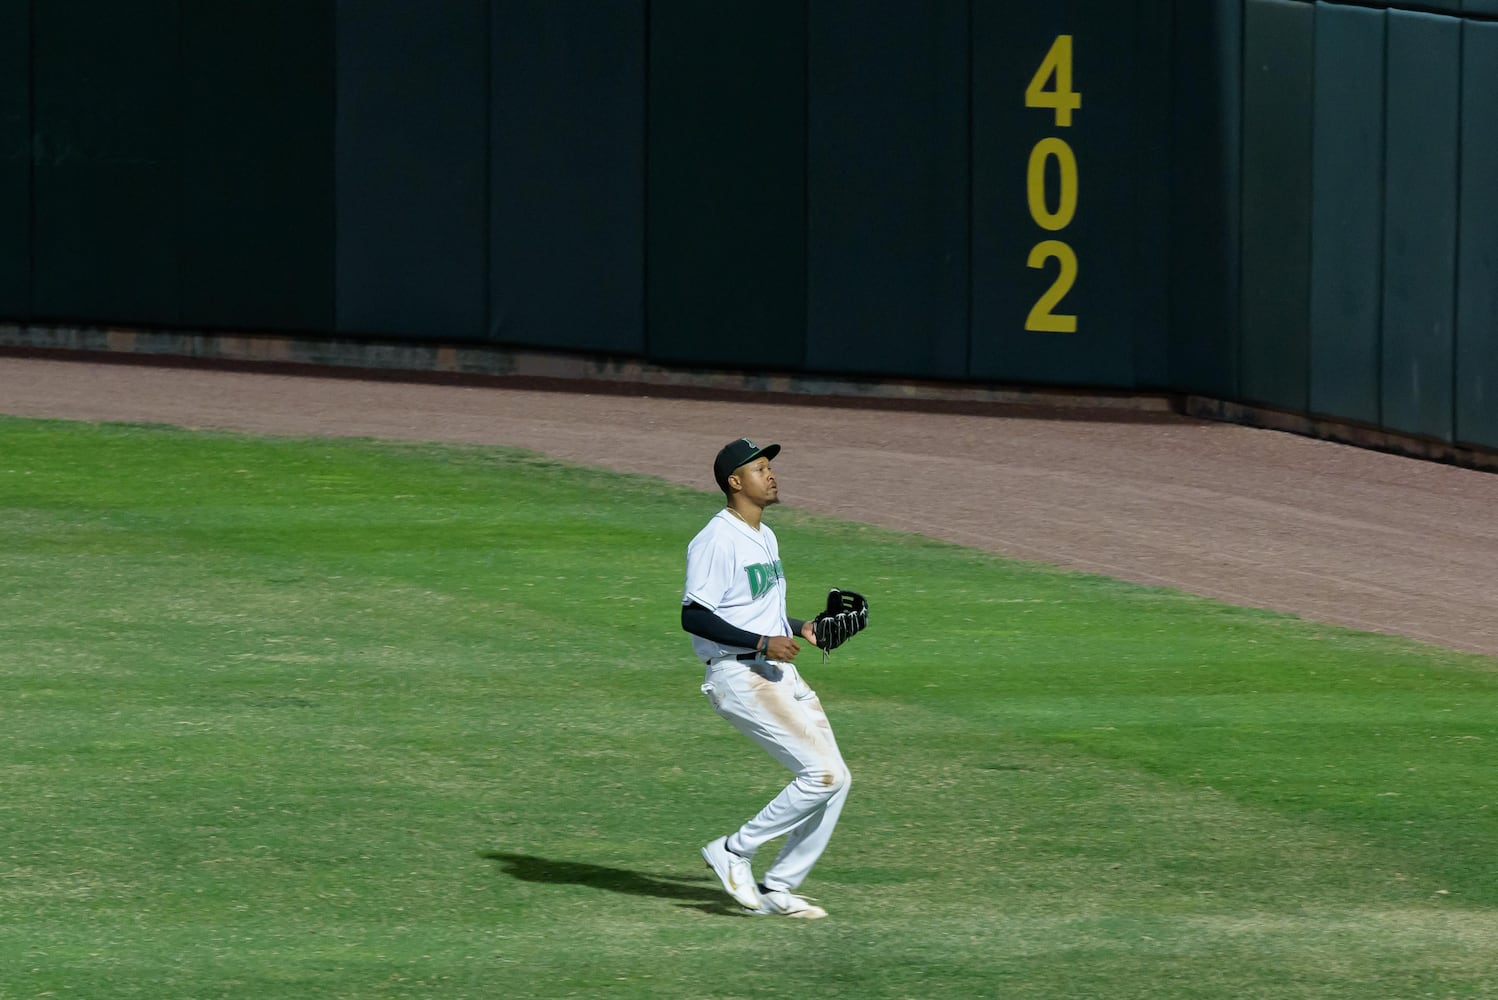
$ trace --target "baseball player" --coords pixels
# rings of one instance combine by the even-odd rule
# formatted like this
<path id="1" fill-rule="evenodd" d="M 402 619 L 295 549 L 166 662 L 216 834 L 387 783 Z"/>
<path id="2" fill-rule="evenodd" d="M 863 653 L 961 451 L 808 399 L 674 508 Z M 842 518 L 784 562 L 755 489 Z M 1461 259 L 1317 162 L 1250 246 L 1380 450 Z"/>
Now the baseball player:
<path id="1" fill-rule="evenodd" d="M 766 508 L 778 502 L 778 487 L 770 462 L 781 451 L 778 443 L 760 447 L 744 437 L 722 447 L 714 463 L 714 477 L 727 502 L 688 545 L 681 621 L 698 659 L 706 665 L 702 689 L 715 711 L 792 772 L 795 778 L 752 818 L 736 830 L 705 845 L 701 854 L 731 897 L 753 914 L 820 919 L 827 911 L 795 893 L 825 849 L 847 798 L 851 779 L 820 701 L 793 664 L 803 641 L 816 644 L 814 623 L 787 617 L 785 577 L 774 532 L 761 519 Z M 782 849 L 756 885 L 751 863 L 760 847 L 785 835 Z"/>

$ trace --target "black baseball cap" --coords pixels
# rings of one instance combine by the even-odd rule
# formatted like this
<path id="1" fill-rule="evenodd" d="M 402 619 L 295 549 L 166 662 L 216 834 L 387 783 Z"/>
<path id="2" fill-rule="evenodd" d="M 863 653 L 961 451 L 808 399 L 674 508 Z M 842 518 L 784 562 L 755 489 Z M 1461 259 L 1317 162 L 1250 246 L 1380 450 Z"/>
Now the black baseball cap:
<path id="1" fill-rule="evenodd" d="M 782 448 L 779 444 L 772 444 L 760 447 L 748 438 L 740 438 L 724 446 L 718 453 L 714 463 L 714 477 L 721 491 L 728 493 L 727 479 L 736 469 L 760 457 L 773 460 Z"/>

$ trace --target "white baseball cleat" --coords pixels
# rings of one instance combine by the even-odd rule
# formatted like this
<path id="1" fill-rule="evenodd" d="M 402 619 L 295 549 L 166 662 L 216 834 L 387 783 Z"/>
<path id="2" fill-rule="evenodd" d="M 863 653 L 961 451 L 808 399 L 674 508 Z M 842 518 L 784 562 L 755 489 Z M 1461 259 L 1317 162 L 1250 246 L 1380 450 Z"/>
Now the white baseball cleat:
<path id="1" fill-rule="evenodd" d="M 761 905 L 761 898 L 757 889 L 749 860 L 730 851 L 726 846 L 726 835 L 708 843 L 702 850 L 702 855 L 708 866 L 719 878 L 725 890 L 741 905 L 750 910 L 757 910 Z"/>
<path id="2" fill-rule="evenodd" d="M 827 911 L 804 897 L 794 894 L 787 890 L 771 890 L 760 893 L 761 905 L 750 910 L 757 915 L 770 915 L 806 919 L 815 919 L 827 916 Z"/>

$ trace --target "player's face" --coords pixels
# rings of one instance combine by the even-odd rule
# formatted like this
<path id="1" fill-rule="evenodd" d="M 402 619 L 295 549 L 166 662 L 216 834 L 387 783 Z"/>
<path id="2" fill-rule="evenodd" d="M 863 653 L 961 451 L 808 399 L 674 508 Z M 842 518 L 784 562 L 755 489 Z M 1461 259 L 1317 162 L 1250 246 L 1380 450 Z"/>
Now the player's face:
<path id="1" fill-rule="evenodd" d="M 768 459 L 761 457 L 741 467 L 736 473 L 741 483 L 741 491 L 746 498 L 762 506 L 767 506 L 778 502 L 778 487 Z"/>

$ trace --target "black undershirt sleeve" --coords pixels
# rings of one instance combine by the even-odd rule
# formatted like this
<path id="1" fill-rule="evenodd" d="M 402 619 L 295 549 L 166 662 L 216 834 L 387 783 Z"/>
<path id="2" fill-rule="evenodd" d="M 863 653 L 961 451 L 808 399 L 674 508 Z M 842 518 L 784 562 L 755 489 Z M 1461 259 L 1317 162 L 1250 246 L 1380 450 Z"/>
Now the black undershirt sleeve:
<path id="1" fill-rule="evenodd" d="M 706 608 L 694 602 L 682 606 L 681 621 L 683 630 L 691 634 L 728 646 L 738 646 L 753 650 L 758 648 L 761 637 L 734 626 Z"/>

